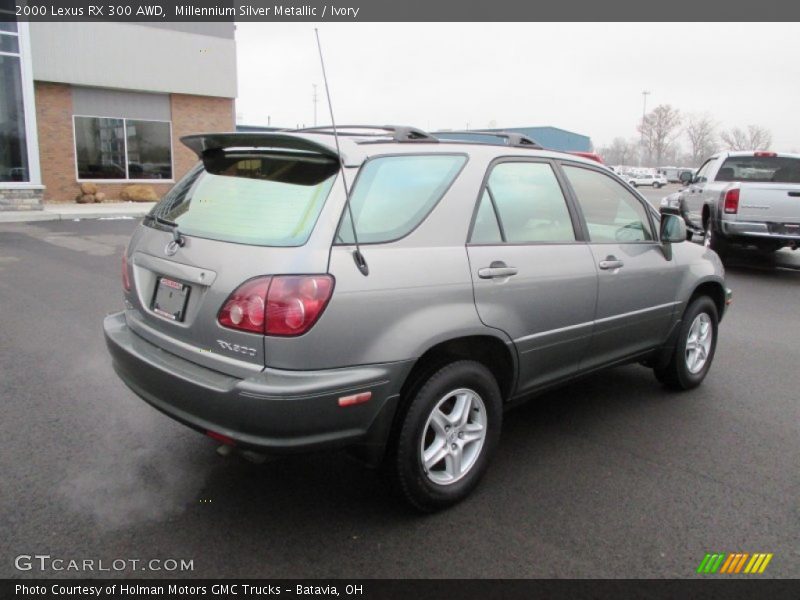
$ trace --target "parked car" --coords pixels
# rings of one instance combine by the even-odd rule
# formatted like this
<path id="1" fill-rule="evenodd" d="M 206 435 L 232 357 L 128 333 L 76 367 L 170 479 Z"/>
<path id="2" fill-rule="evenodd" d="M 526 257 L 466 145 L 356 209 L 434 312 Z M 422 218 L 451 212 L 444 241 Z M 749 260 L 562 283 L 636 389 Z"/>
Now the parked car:
<path id="1" fill-rule="evenodd" d="M 504 409 L 587 373 L 630 362 L 643 362 L 667 386 L 686 391 L 702 382 L 713 362 L 720 321 L 729 300 L 718 255 L 698 245 L 686 244 L 683 220 L 673 215 L 660 216 L 647 201 L 596 161 L 522 145 L 444 142 L 411 128 L 344 128 L 336 140 L 329 128 L 285 132 L 193 135 L 182 139 L 202 160 L 156 206 L 136 230 L 122 258 L 123 310 L 104 319 L 105 336 L 117 375 L 138 395 L 162 412 L 228 446 L 251 452 L 272 453 L 347 447 L 371 465 L 386 467 L 413 506 L 430 512 L 467 497 L 486 470 L 499 439 Z"/>
<path id="2" fill-rule="evenodd" d="M 687 179 L 687 188 L 662 200 L 662 210 L 682 216 L 692 231 L 704 234 L 704 244 L 723 256 L 732 245 L 754 246 L 763 252 L 771 253 L 783 247 L 797 248 L 800 243 L 800 155 L 759 151 L 719 153 L 708 159 L 692 178 Z"/>
<path id="3" fill-rule="evenodd" d="M 662 174 L 638 174 L 630 177 L 627 180 L 630 185 L 634 187 L 645 186 L 651 186 L 657 189 L 663 186 L 667 185 L 668 181 Z"/>

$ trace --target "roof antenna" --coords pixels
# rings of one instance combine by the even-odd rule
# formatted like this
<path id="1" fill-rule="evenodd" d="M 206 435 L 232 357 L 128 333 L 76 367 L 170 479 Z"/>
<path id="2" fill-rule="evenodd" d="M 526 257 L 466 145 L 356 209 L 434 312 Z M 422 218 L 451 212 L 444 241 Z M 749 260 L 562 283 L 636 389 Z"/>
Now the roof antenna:
<path id="1" fill-rule="evenodd" d="M 334 135 L 337 153 L 339 157 L 341 176 L 346 196 L 345 205 L 350 220 L 355 248 L 353 255 L 354 262 L 361 273 L 366 277 L 369 273 L 369 269 L 365 259 L 360 249 L 355 224 L 353 217 L 350 201 L 350 195 L 347 182 L 345 176 L 345 163 L 340 151 L 338 134 L 335 122 L 322 51 L 317 27 L 314 29 L 319 53 L 326 93 Z"/>

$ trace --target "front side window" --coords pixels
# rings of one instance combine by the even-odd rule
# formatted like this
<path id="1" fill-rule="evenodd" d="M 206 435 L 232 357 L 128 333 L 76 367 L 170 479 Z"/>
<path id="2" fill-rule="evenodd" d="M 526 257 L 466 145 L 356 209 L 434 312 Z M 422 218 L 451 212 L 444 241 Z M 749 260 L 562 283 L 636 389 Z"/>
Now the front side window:
<path id="1" fill-rule="evenodd" d="M 552 167 L 547 163 L 521 162 L 507 162 L 496 165 L 490 174 L 477 216 L 471 239 L 471 243 L 489 243 L 500 234 L 504 243 L 568 242 L 575 241 L 575 233 L 565 199 Z M 492 217 L 495 211 L 500 223 L 492 225 Z"/>
<path id="2" fill-rule="evenodd" d="M 223 241 L 253 245 L 282 247 L 303 245 L 308 240 L 338 172 L 339 163 L 328 158 L 275 153 L 231 156 L 223 155 L 206 159 L 205 164 L 190 171 L 162 200 L 149 215 L 151 219 L 176 225 L 182 234 Z"/>
<path id="3" fill-rule="evenodd" d="M 420 155 L 381 157 L 369 160 L 362 168 L 351 194 L 350 205 L 359 243 L 384 243 L 402 238 L 418 226 L 430 213 L 452 183 L 466 162 L 466 157 L 458 155 Z M 340 243 L 353 243 L 353 230 L 349 214 L 345 210 L 337 238 Z"/>
<path id="4" fill-rule="evenodd" d="M 79 179 L 105 179 L 112 180 L 143 179 L 147 180 L 172 179 L 171 133 L 169 122 L 100 117 L 74 116 L 77 169 Z"/>
<path id="5" fill-rule="evenodd" d="M 576 195 L 587 225 L 591 242 L 604 243 L 612 242 L 621 243 L 648 241 L 655 240 L 646 209 L 634 195 L 612 178 L 602 173 L 589 169 L 564 165 L 563 169 Z"/>
<path id="6" fill-rule="evenodd" d="M 471 244 L 502 244 L 503 238 L 493 201 L 488 190 L 485 190 L 482 196 L 476 216 L 470 240 Z"/>
<path id="7" fill-rule="evenodd" d="M 710 159 L 703 164 L 698 170 L 693 179 L 697 182 L 701 183 L 706 181 L 708 172 L 713 161 L 713 159 Z"/>

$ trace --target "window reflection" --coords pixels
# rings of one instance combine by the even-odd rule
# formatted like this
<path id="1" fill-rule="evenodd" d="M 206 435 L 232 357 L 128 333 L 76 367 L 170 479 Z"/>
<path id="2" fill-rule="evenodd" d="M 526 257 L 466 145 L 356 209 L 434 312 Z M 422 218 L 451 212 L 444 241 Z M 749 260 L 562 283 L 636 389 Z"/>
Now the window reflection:
<path id="1" fill-rule="evenodd" d="M 75 140 L 79 179 L 140 179 L 145 180 L 172 179 L 171 137 L 170 124 L 166 122 L 112 118 L 75 116 Z"/>

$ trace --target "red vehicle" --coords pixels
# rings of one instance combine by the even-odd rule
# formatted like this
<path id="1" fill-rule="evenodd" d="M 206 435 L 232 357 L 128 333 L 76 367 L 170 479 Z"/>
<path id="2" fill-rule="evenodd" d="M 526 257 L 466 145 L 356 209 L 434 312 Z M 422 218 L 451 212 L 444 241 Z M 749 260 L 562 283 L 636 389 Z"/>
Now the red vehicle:
<path id="1" fill-rule="evenodd" d="M 601 157 L 597 154 L 592 152 L 578 151 L 570 151 L 567 153 L 579 156 L 596 161 L 601 164 L 605 164 Z"/>

